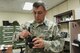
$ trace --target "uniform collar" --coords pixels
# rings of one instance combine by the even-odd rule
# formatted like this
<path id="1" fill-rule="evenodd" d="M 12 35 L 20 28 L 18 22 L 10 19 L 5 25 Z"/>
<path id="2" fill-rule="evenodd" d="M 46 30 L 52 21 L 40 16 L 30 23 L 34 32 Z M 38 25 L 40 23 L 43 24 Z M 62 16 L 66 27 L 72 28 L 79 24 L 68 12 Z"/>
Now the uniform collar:
<path id="1" fill-rule="evenodd" d="M 48 26 L 47 20 L 43 20 L 45 21 L 41 23 L 37 23 L 34 21 L 35 26 L 37 27 L 41 25 L 45 25 Z"/>

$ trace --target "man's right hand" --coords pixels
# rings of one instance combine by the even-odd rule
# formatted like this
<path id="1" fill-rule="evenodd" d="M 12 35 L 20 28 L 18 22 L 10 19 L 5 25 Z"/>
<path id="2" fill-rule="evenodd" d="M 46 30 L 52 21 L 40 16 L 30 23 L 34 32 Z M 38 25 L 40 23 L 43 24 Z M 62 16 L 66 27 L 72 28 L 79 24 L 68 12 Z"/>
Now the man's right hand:
<path id="1" fill-rule="evenodd" d="M 24 39 L 25 38 L 29 36 L 30 35 L 32 34 L 28 31 L 26 30 L 22 30 L 24 31 L 20 32 L 20 38 Z"/>

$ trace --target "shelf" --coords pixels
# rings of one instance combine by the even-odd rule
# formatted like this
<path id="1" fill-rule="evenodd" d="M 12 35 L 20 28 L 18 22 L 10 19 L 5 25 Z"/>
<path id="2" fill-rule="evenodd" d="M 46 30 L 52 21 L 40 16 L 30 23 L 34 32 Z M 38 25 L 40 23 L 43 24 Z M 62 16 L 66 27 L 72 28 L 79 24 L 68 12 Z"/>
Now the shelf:
<path id="1" fill-rule="evenodd" d="M 25 43 L 18 43 L 15 45 L 25 45 Z"/>
<path id="2" fill-rule="evenodd" d="M 9 28 L 14 26 L 2 26 L 5 27 L 9 27 Z"/>
<path id="3" fill-rule="evenodd" d="M 19 26 L 14 26 L 17 27 L 21 27 Z"/>
<path id="4" fill-rule="evenodd" d="M 79 45 L 75 43 L 72 43 L 73 46 L 79 47 Z"/>
<path id="5" fill-rule="evenodd" d="M 64 38 L 65 41 L 70 42 L 70 38 Z"/>
<path id="6" fill-rule="evenodd" d="M 12 32 L 2 32 L 5 33 L 14 33 Z"/>
<path id="7" fill-rule="evenodd" d="M 74 10 L 69 10 L 71 11 L 67 11 L 56 15 L 53 17 L 58 17 L 66 15 L 70 15 L 68 14 L 72 15 L 72 11 Z"/>
<path id="8" fill-rule="evenodd" d="M 14 36 L 5 36 L 7 37 L 3 36 L 3 38 L 12 38 Z"/>
<path id="9" fill-rule="evenodd" d="M 21 42 L 15 42 L 15 43 L 13 43 L 13 36 L 15 32 L 15 35 L 18 34 L 20 30 L 20 26 L 3 26 L 0 28 L 0 30 L 2 33 L 0 33 L 0 39 L 1 41 L 0 41 L 0 44 L 18 44 L 18 45 L 14 45 L 14 47 L 16 47 L 22 43 L 23 43 L 22 41 Z M 23 45 L 24 47 L 25 45 Z M 25 44 L 25 43 L 24 43 Z"/>
<path id="10" fill-rule="evenodd" d="M 70 21 L 61 21 L 57 24 L 65 23 L 68 23 Z"/>
<path id="11" fill-rule="evenodd" d="M 15 34 L 21 33 L 19 32 L 15 32 Z"/>
<path id="12" fill-rule="evenodd" d="M 78 20 L 73 20 L 65 21 L 61 21 L 57 24 L 65 23 L 72 22 L 80 22 L 80 19 L 76 19 Z"/>
<path id="13" fill-rule="evenodd" d="M 70 10 L 56 15 L 53 16 L 56 17 L 56 22 L 61 24 L 62 23 L 68 23 L 70 21 L 75 19 L 74 14 L 74 10 Z"/>
<path id="14" fill-rule="evenodd" d="M 13 36 L 13 33 L 4 33 L 3 36 Z"/>
<path id="15" fill-rule="evenodd" d="M 12 42 L 12 40 L 8 40 L 10 41 L 2 41 L 5 42 Z"/>
<path id="16" fill-rule="evenodd" d="M 77 20 L 71 20 L 71 22 L 80 22 L 80 19 L 75 19 Z"/>

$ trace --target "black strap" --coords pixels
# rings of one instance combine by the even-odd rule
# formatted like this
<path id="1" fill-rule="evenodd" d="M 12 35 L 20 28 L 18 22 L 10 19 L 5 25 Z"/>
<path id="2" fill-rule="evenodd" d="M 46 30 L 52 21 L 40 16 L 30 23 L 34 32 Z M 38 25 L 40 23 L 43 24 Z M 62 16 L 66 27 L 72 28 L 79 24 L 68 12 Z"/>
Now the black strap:
<path id="1" fill-rule="evenodd" d="M 28 27 L 28 31 L 30 32 L 30 27 Z"/>

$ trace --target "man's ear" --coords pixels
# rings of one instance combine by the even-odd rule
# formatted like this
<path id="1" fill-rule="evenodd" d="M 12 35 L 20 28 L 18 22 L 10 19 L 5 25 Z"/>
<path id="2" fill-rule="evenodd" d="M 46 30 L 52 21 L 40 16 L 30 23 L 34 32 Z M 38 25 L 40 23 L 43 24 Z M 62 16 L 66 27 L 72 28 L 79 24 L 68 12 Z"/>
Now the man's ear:
<path id="1" fill-rule="evenodd" d="M 45 10 L 45 16 L 47 14 L 47 10 Z"/>

